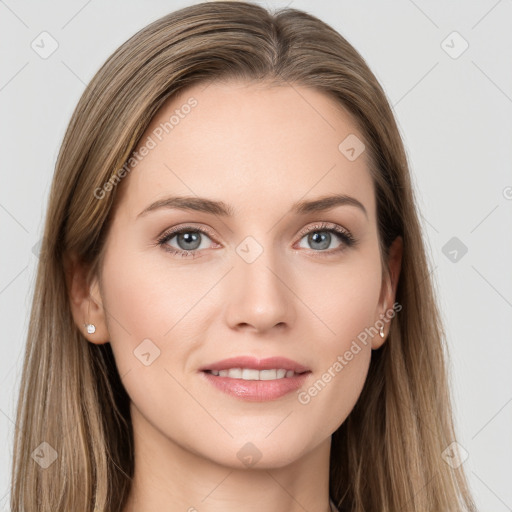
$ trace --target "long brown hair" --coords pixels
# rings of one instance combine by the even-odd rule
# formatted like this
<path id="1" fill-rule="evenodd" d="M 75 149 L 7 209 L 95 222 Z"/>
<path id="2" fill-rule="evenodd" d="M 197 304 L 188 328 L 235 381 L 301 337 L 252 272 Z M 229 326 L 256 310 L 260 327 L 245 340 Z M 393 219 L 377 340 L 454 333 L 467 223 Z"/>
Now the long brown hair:
<path id="1" fill-rule="evenodd" d="M 66 283 L 65 256 L 74 253 L 99 276 L 104 247 L 118 190 L 114 187 L 99 201 L 96 192 L 124 166 L 154 115 L 167 99 L 191 85 L 221 79 L 264 80 L 282 84 L 300 84 L 326 93 L 352 115 L 361 132 L 370 158 L 376 197 L 379 238 L 383 263 L 394 238 L 403 237 L 404 249 L 396 299 L 403 309 L 392 321 L 388 339 L 380 349 L 373 351 L 368 376 L 359 400 L 346 420 L 332 436 L 329 490 L 334 503 L 343 511 L 415 512 L 475 510 L 462 466 L 453 468 L 443 460 L 442 453 L 455 439 L 447 371 L 445 337 L 435 299 L 403 143 L 384 91 L 358 52 L 329 25 L 300 10 L 285 8 L 272 13 L 257 5 L 244 2 L 205 2 L 170 13 L 136 33 L 110 56 L 86 88 L 72 116 L 58 156 L 50 195 L 30 319 L 17 413 L 12 478 L 11 507 L 13 512 L 122 511 L 129 491 L 134 468 L 132 431 L 128 400 L 109 345 L 89 344 L 73 320 Z M 45 460 L 46 469 L 35 462 L 38 456 Z"/>

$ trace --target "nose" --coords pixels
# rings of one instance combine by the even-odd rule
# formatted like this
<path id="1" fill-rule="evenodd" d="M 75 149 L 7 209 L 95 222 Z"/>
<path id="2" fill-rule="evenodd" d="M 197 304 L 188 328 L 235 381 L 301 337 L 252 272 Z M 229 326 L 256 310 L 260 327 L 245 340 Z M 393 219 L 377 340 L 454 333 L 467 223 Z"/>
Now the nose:
<path id="1" fill-rule="evenodd" d="M 290 273 L 286 272 L 284 264 L 280 265 L 268 254 L 266 250 L 255 261 L 249 263 L 240 258 L 235 262 L 235 267 L 229 276 L 227 307 L 225 311 L 227 324 L 234 330 L 249 330 L 263 333 L 274 328 L 284 329 L 289 327 L 293 324 L 295 317 L 295 309 L 293 287 L 289 282 Z"/>

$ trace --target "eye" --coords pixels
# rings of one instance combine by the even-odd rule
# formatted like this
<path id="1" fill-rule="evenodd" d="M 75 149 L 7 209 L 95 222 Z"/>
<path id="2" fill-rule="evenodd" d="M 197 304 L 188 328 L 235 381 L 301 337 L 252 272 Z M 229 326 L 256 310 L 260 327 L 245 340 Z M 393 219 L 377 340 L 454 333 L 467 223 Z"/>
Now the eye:
<path id="1" fill-rule="evenodd" d="M 307 228 L 300 233 L 301 239 L 306 237 L 306 243 L 308 243 L 316 250 L 313 252 L 319 252 L 326 256 L 336 253 L 343 250 L 347 247 L 351 247 L 355 245 L 356 241 L 349 231 L 342 227 L 334 224 L 322 223 Z M 341 242 L 340 246 L 336 247 L 332 250 L 327 251 L 324 249 L 329 249 L 333 240 L 333 236 Z"/>
<path id="2" fill-rule="evenodd" d="M 202 243 L 202 238 L 206 236 L 209 239 L 212 235 L 205 229 L 189 226 L 185 226 L 177 229 L 174 228 L 167 232 L 158 239 L 158 245 L 162 246 L 164 249 L 172 254 L 179 255 L 183 257 L 191 257 L 193 258 L 199 255 L 198 250 L 201 249 L 205 249 L 206 247 L 201 247 Z M 176 238 L 177 248 L 168 244 L 172 239 Z"/>

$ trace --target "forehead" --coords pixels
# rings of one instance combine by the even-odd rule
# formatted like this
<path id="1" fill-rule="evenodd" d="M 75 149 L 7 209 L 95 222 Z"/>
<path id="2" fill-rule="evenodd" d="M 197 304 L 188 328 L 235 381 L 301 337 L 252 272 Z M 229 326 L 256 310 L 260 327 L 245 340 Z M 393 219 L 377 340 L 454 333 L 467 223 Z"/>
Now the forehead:
<path id="1" fill-rule="evenodd" d="M 137 148 L 138 159 L 124 182 L 123 206 L 133 219 L 149 203 L 170 195 L 195 195 L 223 201 L 233 206 L 235 213 L 261 213 L 275 208 L 275 212 L 299 200 L 335 193 L 351 195 L 364 203 L 370 216 L 374 210 L 373 186 L 368 167 L 368 153 L 364 151 L 355 159 L 348 159 L 345 152 L 346 140 L 360 144 L 363 138 L 352 117 L 334 100 L 322 92 L 294 84 L 276 86 L 260 83 L 231 81 L 195 85 L 168 100 L 151 121 Z"/>

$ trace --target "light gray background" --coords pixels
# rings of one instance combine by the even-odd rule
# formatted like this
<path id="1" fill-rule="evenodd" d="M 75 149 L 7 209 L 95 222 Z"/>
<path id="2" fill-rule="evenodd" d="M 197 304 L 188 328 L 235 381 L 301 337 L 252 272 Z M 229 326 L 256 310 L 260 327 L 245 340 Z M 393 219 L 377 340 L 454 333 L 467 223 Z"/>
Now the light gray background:
<path id="1" fill-rule="evenodd" d="M 512 294 L 512 138 L 512 4 L 511 0 L 459 2 L 397 0 L 392 2 L 364 1 L 270 1 L 260 4 L 275 7 L 289 5 L 311 12 L 336 28 L 361 53 L 382 84 L 394 108 L 407 150 L 429 250 L 429 257 L 448 336 L 458 439 L 469 455 L 464 464 L 480 511 L 499 512 L 512 511 L 512 337 L 511 332 Z M 117 0 L 112 2 L 55 0 L 45 2 L 0 0 L 0 82 L 1 128 L 0 234 L 2 242 L 0 277 L 1 352 L 0 357 L 0 510 L 8 510 L 13 421 L 37 258 L 32 249 L 41 238 L 48 193 L 58 149 L 73 110 L 85 86 L 108 56 L 133 33 L 162 15 L 195 2 Z M 51 56 L 43 60 L 30 46 L 44 30 L 50 33 L 60 46 Z M 467 247 L 467 253 L 450 254 L 453 236 Z M 450 34 L 456 30 L 470 46 L 455 59 L 465 42 Z"/>

